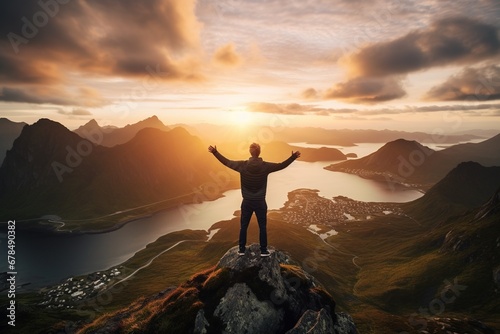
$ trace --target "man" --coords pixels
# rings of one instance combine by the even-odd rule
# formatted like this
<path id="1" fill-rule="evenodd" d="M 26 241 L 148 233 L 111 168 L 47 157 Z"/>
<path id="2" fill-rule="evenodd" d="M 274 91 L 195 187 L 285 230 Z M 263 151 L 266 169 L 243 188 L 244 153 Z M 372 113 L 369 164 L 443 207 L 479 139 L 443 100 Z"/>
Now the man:
<path id="1" fill-rule="evenodd" d="M 241 190 L 243 199 L 241 206 L 241 214 L 239 240 L 239 248 L 238 255 L 243 256 L 246 250 L 247 230 L 253 212 L 255 212 L 258 221 L 259 229 L 259 237 L 261 257 L 265 257 L 270 256 L 267 246 L 267 232 L 266 228 L 267 220 L 267 204 L 265 200 L 268 174 L 284 169 L 300 156 L 300 151 L 293 152 L 289 158 L 280 163 L 272 163 L 263 161 L 263 159 L 259 157 L 261 149 L 259 144 L 252 143 L 249 148 L 251 156 L 248 160 L 242 161 L 233 161 L 226 158 L 218 152 L 216 147 L 209 146 L 208 150 L 224 165 L 240 173 Z"/>

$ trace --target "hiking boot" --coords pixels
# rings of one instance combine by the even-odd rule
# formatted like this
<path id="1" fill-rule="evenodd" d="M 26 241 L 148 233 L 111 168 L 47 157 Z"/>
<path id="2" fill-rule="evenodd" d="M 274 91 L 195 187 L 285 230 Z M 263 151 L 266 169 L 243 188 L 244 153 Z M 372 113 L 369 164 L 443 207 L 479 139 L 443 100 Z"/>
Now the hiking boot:
<path id="1" fill-rule="evenodd" d="M 238 254 L 237 252 L 238 256 L 244 256 L 245 254 L 245 249 L 239 249 Z"/>
<path id="2" fill-rule="evenodd" d="M 262 252 L 261 250 L 261 255 L 259 256 L 264 257 L 268 257 L 272 254 L 267 250 L 263 250 Z"/>

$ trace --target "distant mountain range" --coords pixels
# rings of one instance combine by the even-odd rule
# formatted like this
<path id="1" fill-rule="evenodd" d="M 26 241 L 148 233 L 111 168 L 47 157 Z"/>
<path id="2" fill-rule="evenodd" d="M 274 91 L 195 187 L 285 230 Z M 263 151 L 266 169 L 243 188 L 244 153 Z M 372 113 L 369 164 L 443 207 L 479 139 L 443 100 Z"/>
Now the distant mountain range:
<path id="1" fill-rule="evenodd" d="M 331 165 L 325 168 L 332 171 L 346 172 L 359 175 L 363 177 L 404 184 L 409 184 L 427 189 L 440 180 L 455 167 L 462 162 L 474 161 L 486 166 L 500 166 L 500 134 L 479 143 L 458 144 L 439 151 L 435 151 L 414 141 L 399 139 L 388 143 L 374 153 L 359 159 L 351 160 Z"/>
<path id="2" fill-rule="evenodd" d="M 127 143 L 109 148 L 97 145 L 69 130 L 60 124 L 46 119 L 42 119 L 32 125 L 25 126 L 9 151 L 0 169 L 0 219 L 6 219 L 10 217 L 25 218 L 34 218 L 44 214 L 57 214 L 66 217 L 91 217 L 171 198 L 203 191 L 203 184 L 214 181 L 210 175 L 216 175 L 224 168 L 207 151 L 206 147 L 200 139 L 189 134 L 185 129 L 177 128 L 167 131 L 151 128 L 142 129 Z M 216 196 L 228 187 L 228 184 L 221 184 L 211 190 L 211 196 Z"/>
<path id="3" fill-rule="evenodd" d="M 185 128 L 191 133 L 203 139 L 208 144 L 218 144 L 226 142 L 242 142 L 257 141 L 263 144 L 272 142 L 303 143 L 345 146 L 354 146 L 358 143 L 384 143 L 401 138 L 408 140 L 414 140 L 424 143 L 435 142 L 435 135 L 419 132 L 409 132 L 386 130 L 338 130 L 306 127 L 296 128 L 289 128 L 279 122 L 274 122 L 268 126 L 237 128 L 208 124 L 186 125 L 177 125 Z M 95 142 L 102 146 L 110 147 L 125 143 L 133 138 L 138 131 L 145 128 L 155 128 L 165 131 L 170 130 L 169 126 L 165 125 L 156 115 L 121 128 L 112 125 L 100 126 L 96 120 L 91 120 L 74 131 L 80 136 Z M 20 134 L 23 127 L 28 124 L 23 122 L 17 123 L 2 117 L 0 121 L 0 165 L 3 160 L 6 151 L 12 147 L 13 142 Z M 439 143 L 447 144 L 480 139 L 490 136 L 493 130 L 472 130 L 468 132 L 444 135 L 439 137 Z M 318 156 L 309 160 L 310 153 L 302 148 L 304 161 L 321 161 L 344 160 L 338 158 L 340 152 L 331 151 L 326 154 L 326 149 L 319 153 L 311 151 L 312 156 Z M 282 155 L 280 151 L 279 156 L 272 156 L 271 159 L 280 159 Z"/>
<path id="4" fill-rule="evenodd" d="M 276 162 L 281 162 L 290 156 L 292 151 L 300 151 L 301 155 L 300 160 L 308 162 L 329 161 L 337 161 L 346 160 L 347 156 L 337 149 L 324 147 L 320 148 L 307 148 L 291 145 L 284 142 L 274 141 L 270 141 L 272 142 L 261 144 L 261 156 L 265 161 Z M 231 160 L 244 160 L 250 158 L 249 146 L 252 142 L 238 141 L 232 141 L 227 139 L 218 145 L 217 146 L 221 153 Z"/>
<path id="5" fill-rule="evenodd" d="M 264 160 L 280 162 L 287 158 L 292 151 L 301 150 L 303 161 L 325 161 L 346 160 L 346 155 L 334 148 L 311 149 L 290 145 L 278 139 L 285 138 L 299 142 L 307 141 L 315 133 L 325 140 L 333 132 L 309 128 L 300 130 L 285 128 L 268 129 L 263 128 L 249 136 L 252 130 L 220 132 L 216 134 L 214 139 L 196 128 L 190 128 L 204 139 L 191 135 L 186 129 L 179 127 L 171 129 L 154 116 L 140 122 L 120 128 L 101 126 L 93 119 L 73 132 L 56 122 L 44 118 L 32 125 L 11 122 L 5 119 L 0 120 L 0 128 L 4 129 L 2 140 L 4 147 L 11 146 L 0 168 L 0 219 L 8 219 L 13 216 L 20 218 L 31 218 L 47 214 L 77 217 L 91 217 L 153 202 L 197 192 L 204 183 L 213 182 L 214 173 L 226 171 L 206 150 L 208 144 L 219 144 L 220 151 L 231 159 L 248 159 L 248 144 L 253 141 L 262 142 Z M 476 161 L 486 166 L 499 164 L 500 135 L 477 144 L 461 144 L 439 151 L 434 151 L 416 142 L 400 139 L 389 143 L 371 155 L 357 160 L 350 160 L 331 165 L 327 169 L 356 173 L 363 176 L 398 182 L 422 185 L 427 189 L 442 178 L 454 167 L 462 161 Z M 358 131 L 344 130 L 375 141 L 377 133 L 392 136 L 400 132 L 362 130 Z M 218 191 L 237 186 L 237 178 L 231 175 L 230 185 L 224 184 Z M 211 141 L 222 135 L 221 142 Z M 12 145 L 8 143 L 17 135 Z"/>
<path id="6" fill-rule="evenodd" d="M 247 141 L 251 138 L 261 138 L 270 141 L 280 141 L 290 143 L 302 143 L 326 145 L 349 146 L 354 146 L 358 143 L 385 143 L 402 138 L 411 141 L 417 141 L 423 143 L 429 143 L 452 144 L 487 138 L 491 131 L 480 132 L 480 135 L 468 133 L 452 134 L 443 134 L 438 137 L 434 134 L 419 132 L 411 132 L 388 130 L 382 130 L 360 129 L 355 130 L 345 129 L 330 129 L 310 127 L 287 127 L 284 121 L 275 120 L 267 126 L 251 126 L 243 128 L 234 128 L 208 124 L 180 125 L 187 128 L 191 133 L 195 133 L 203 138 L 210 138 L 214 142 L 222 142 L 226 140 L 237 141 Z"/>
<path id="7" fill-rule="evenodd" d="M 122 128 L 107 126 L 109 127 L 101 127 L 94 119 L 85 124 L 74 131 L 76 133 L 83 138 L 88 139 L 102 146 L 110 147 L 125 143 L 132 139 L 139 131 L 145 128 L 155 128 L 164 131 L 170 130 L 170 128 L 162 123 L 156 115 L 136 123 L 130 124 Z"/>
<path id="8" fill-rule="evenodd" d="M 130 140 L 141 130 L 145 128 L 156 128 L 165 131 L 171 129 L 166 126 L 159 120 L 157 116 L 153 116 L 133 124 L 130 124 L 122 128 L 114 126 L 100 126 L 94 118 L 74 131 L 83 138 L 85 138 L 96 144 L 109 147 L 125 143 Z M 10 149 L 15 139 L 20 135 L 23 128 L 27 123 L 21 122 L 19 123 L 13 122 L 5 118 L 0 118 L 0 166 L 5 157 L 6 151 Z"/>

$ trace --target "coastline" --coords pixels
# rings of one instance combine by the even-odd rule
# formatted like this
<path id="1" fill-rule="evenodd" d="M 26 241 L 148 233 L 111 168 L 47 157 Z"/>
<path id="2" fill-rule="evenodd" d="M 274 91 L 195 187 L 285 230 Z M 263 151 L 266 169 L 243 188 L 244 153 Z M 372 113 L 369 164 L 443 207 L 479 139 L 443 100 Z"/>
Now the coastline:
<path id="1" fill-rule="evenodd" d="M 426 184 L 412 184 L 404 182 L 401 178 L 390 173 L 386 172 L 379 172 L 361 169 L 354 169 L 338 168 L 327 166 L 323 169 L 333 172 L 337 172 L 349 174 L 358 176 L 364 179 L 371 180 L 379 182 L 386 183 L 391 187 L 397 185 L 407 189 L 415 190 L 423 194 L 425 194 L 427 190 L 431 188 L 432 184 L 424 185 Z"/>
<path id="2" fill-rule="evenodd" d="M 166 202 L 175 199 L 179 199 L 175 203 L 150 211 L 152 212 L 141 213 L 130 217 L 126 217 L 123 221 L 119 221 L 108 227 L 90 229 L 86 229 L 84 224 L 70 229 L 64 230 L 60 229 L 66 225 L 68 221 L 79 221 L 77 220 L 57 221 L 52 218 L 39 218 L 25 219 L 16 221 L 23 224 L 18 224 L 18 230 L 24 231 L 45 233 L 64 236 L 65 235 L 105 234 L 119 230 L 128 224 L 141 219 L 150 218 L 156 215 L 176 208 L 177 207 L 185 205 L 195 204 L 195 201 L 191 200 L 185 201 L 179 200 L 186 197 L 194 195 L 192 193 L 165 200 L 160 202 Z M 228 188 L 213 198 L 201 202 L 209 202 L 214 201 L 225 196 L 224 194 L 226 191 L 235 189 L 237 188 Z M 158 205 L 159 202 L 149 204 L 139 207 L 131 210 L 157 205 Z M 98 220 L 106 216 L 102 216 L 92 219 L 85 219 L 80 221 L 87 221 Z M 110 216 L 117 214 L 125 213 L 129 210 L 125 210 L 117 213 L 113 213 L 107 216 Z M 0 225 L 7 224 L 7 222 L 0 222 Z"/>

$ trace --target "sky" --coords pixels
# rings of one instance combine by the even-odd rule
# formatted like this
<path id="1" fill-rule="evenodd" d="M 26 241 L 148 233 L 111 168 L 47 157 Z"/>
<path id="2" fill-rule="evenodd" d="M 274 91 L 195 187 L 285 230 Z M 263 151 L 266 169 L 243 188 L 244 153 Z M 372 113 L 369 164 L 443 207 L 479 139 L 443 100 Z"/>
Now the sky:
<path id="1" fill-rule="evenodd" d="M 14 121 L 32 123 L 42 117 L 56 120 L 72 130 L 94 118 L 102 125 L 125 126 L 156 114 L 165 124 L 188 123 L 211 123 L 232 126 L 284 124 L 290 126 L 363 129 L 385 129 L 436 132 L 460 132 L 472 129 L 500 129 L 500 0 L 420 0 L 416 1 L 307 0 L 24 0 L 0 2 L 0 116 Z"/>

